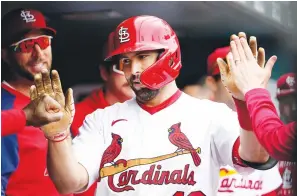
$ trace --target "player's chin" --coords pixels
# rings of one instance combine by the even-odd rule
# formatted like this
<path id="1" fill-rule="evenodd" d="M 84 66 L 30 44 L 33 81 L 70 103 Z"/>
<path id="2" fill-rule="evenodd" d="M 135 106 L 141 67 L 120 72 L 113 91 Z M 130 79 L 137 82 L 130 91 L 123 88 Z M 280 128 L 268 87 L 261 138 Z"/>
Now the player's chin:
<path id="1" fill-rule="evenodd" d="M 153 90 L 146 88 L 142 88 L 142 89 L 135 91 L 134 91 L 138 100 L 144 103 L 152 100 L 158 95 L 159 91 L 160 90 Z"/>

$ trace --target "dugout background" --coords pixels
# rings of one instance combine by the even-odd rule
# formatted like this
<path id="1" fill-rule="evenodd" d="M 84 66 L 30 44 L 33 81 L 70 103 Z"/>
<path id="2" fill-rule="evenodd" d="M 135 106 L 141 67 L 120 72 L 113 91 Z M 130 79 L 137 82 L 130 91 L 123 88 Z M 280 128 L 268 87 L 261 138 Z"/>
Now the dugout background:
<path id="1" fill-rule="evenodd" d="M 180 75 L 177 81 L 180 86 L 193 82 L 206 73 L 206 61 L 208 54 L 212 52 L 215 48 L 224 46 L 228 44 L 231 33 L 236 33 L 240 31 L 244 31 L 249 35 L 253 35 L 257 36 L 259 45 L 265 48 L 267 57 L 276 54 L 278 57 L 278 61 L 274 69 L 272 78 L 275 79 L 284 73 L 292 70 L 292 44 L 297 42 L 292 41 L 293 30 L 297 27 L 296 23 L 297 15 L 292 11 L 297 10 L 297 2 L 182 2 L 67 2 L 5 2 L 1 1 L 1 16 L 12 9 L 21 7 L 38 9 L 44 13 L 47 17 L 50 25 L 57 30 L 57 36 L 54 40 L 53 45 L 53 67 L 59 71 L 61 76 L 64 88 L 76 86 L 84 84 L 92 84 L 96 85 L 101 83 L 98 67 L 98 63 L 100 59 L 102 46 L 109 32 L 119 24 L 122 20 L 135 15 L 154 15 L 165 19 L 175 30 L 179 37 L 181 45 L 183 67 Z M 6 70 L 1 66 L 2 77 Z"/>

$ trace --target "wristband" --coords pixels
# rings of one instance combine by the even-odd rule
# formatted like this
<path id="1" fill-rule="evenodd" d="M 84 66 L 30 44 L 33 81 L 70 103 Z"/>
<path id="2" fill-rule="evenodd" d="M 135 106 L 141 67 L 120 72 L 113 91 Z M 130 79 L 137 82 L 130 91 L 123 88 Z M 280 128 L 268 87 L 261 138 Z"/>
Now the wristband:
<path id="1" fill-rule="evenodd" d="M 44 136 L 49 140 L 55 142 L 59 142 L 63 141 L 69 136 L 69 132 L 67 130 L 62 132 L 56 134 L 56 135 L 50 137 L 48 136 Z"/>

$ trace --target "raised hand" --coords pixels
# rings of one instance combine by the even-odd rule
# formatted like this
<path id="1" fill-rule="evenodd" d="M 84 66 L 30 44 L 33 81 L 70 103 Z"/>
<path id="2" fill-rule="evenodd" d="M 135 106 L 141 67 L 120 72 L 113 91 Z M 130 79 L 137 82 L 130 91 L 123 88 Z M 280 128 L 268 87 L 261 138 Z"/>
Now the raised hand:
<path id="1" fill-rule="evenodd" d="M 72 89 L 68 89 L 65 98 L 62 88 L 61 83 L 58 72 L 55 70 L 52 71 L 52 80 L 50 77 L 50 73 L 46 70 L 42 70 L 42 74 L 36 74 L 34 78 L 35 87 L 30 88 L 32 89 L 30 93 L 31 99 L 37 99 L 45 96 L 49 96 L 55 100 L 60 106 L 60 110 L 63 115 L 59 121 L 48 124 L 41 127 L 45 135 L 49 140 L 58 141 L 65 139 L 69 134 L 69 128 L 72 122 L 75 111 L 73 95 Z M 48 112 L 58 112 L 53 110 L 52 110 L 50 108 Z"/>
<path id="2" fill-rule="evenodd" d="M 30 90 L 31 98 L 31 102 L 22 110 L 25 112 L 26 118 L 26 125 L 28 126 L 32 126 L 39 127 L 45 125 L 49 123 L 54 122 L 61 120 L 63 113 L 61 112 L 61 108 L 60 104 L 51 97 L 48 95 L 44 94 L 43 96 L 39 96 L 39 98 L 36 93 L 35 95 L 36 89 L 35 91 L 35 86 L 32 86 Z"/>
<path id="3" fill-rule="evenodd" d="M 220 58 L 217 59 L 217 62 L 220 69 L 221 78 L 224 85 L 227 89 L 232 95 L 234 97 L 240 100 L 244 100 L 244 94 L 240 91 L 235 83 L 234 78 L 235 77 L 231 74 L 230 63 L 228 56 L 226 57 L 227 63 L 222 59 Z M 251 36 L 249 42 L 248 47 L 252 54 L 253 58 L 257 60 L 258 64 L 259 67 L 264 68 L 265 60 L 265 51 L 263 48 L 259 48 L 259 50 L 257 50 L 257 42 L 256 37 Z M 231 42 L 238 37 L 242 39 L 247 40 L 246 34 L 242 32 L 241 32 L 237 35 L 239 36 L 233 35 L 231 36 L 230 40 Z M 231 46 L 231 50 L 232 52 L 232 48 Z"/>
<path id="4" fill-rule="evenodd" d="M 268 61 L 264 68 L 265 60 L 265 53 L 259 58 L 255 60 L 255 53 L 254 53 L 244 37 L 233 36 L 232 40 L 230 43 L 231 48 L 231 52 L 227 56 L 228 66 L 228 70 L 224 69 L 227 67 L 219 60 L 218 60 L 220 68 L 226 71 L 222 74 L 230 80 L 226 81 L 232 81 L 233 86 L 230 88 L 231 85 L 226 83 L 225 87 L 226 86 L 236 98 L 244 100 L 244 95 L 250 90 L 257 88 L 266 88 L 269 80 L 271 76 L 271 72 L 274 65 L 277 59 L 277 56 L 272 56 Z M 259 54 L 258 57 L 261 55 Z M 250 38 L 255 39 L 256 38 Z"/>

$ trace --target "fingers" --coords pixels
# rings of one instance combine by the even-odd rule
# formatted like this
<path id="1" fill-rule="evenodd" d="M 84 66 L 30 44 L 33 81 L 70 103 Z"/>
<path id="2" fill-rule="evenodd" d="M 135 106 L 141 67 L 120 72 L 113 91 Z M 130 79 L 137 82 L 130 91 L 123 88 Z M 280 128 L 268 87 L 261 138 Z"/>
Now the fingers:
<path id="1" fill-rule="evenodd" d="M 231 41 L 230 44 L 232 55 L 233 59 L 235 63 L 236 64 L 240 63 L 241 59 L 241 58 L 238 52 L 237 45 L 236 46 L 235 41 Z"/>
<path id="2" fill-rule="evenodd" d="M 55 70 L 53 70 L 52 73 L 52 84 L 54 92 L 59 93 L 63 93 L 62 87 L 59 75 L 57 71 Z"/>
<path id="3" fill-rule="evenodd" d="M 227 56 L 228 63 L 230 67 L 230 68 L 231 75 L 234 75 L 234 70 L 235 72 L 236 66 L 235 60 L 233 54 L 233 53 L 229 52 Z"/>
<path id="4" fill-rule="evenodd" d="M 264 48 L 259 48 L 257 60 L 258 65 L 262 68 L 264 68 L 265 62 L 265 52 Z"/>
<path id="5" fill-rule="evenodd" d="M 238 39 L 237 35 L 234 41 L 236 45 L 238 54 L 239 54 L 239 59 L 237 59 L 235 55 L 233 54 L 235 60 L 235 62 L 238 60 L 242 61 L 240 62 L 245 62 L 246 60 L 246 56 L 244 50 L 242 46 L 242 44 L 239 38 Z M 231 52 L 233 53 L 233 51 Z"/>
<path id="6" fill-rule="evenodd" d="M 242 38 L 247 39 L 247 37 L 245 33 L 243 32 L 239 32 L 238 35 L 239 38 Z"/>
<path id="7" fill-rule="evenodd" d="M 221 76 L 224 75 L 226 76 L 229 72 L 230 71 L 229 68 L 228 64 L 223 60 L 223 59 L 219 58 L 217 59 L 217 63 L 219 67 Z"/>
<path id="8" fill-rule="evenodd" d="M 54 94 L 51 82 L 50 75 L 48 71 L 49 70 L 44 69 L 44 71 L 43 69 L 41 73 L 42 75 L 43 84 L 45 91 L 45 93 L 49 94 L 50 96 L 54 97 Z"/>
<path id="9" fill-rule="evenodd" d="M 249 46 L 252 52 L 254 58 L 256 59 L 258 54 L 257 53 L 257 42 L 256 37 L 252 36 L 251 35 L 249 42 Z"/>
<path id="10" fill-rule="evenodd" d="M 246 39 L 244 38 L 240 38 L 240 42 L 244 52 L 245 56 L 247 60 L 251 60 L 255 59 L 254 54 L 253 55 L 252 50 L 248 44 Z M 257 48 L 253 49 L 257 52 Z M 253 38 L 252 38 L 250 39 L 255 39 Z"/>
<path id="11" fill-rule="evenodd" d="M 34 81 L 37 91 L 38 96 L 40 96 L 44 94 L 45 94 L 45 90 L 44 88 L 42 79 L 41 74 L 36 74 L 34 77 Z"/>
<path id="12" fill-rule="evenodd" d="M 37 97 L 37 91 L 35 85 L 32 85 L 30 88 L 30 97 L 31 101 L 35 100 Z"/>
<path id="13" fill-rule="evenodd" d="M 75 108 L 73 95 L 73 91 L 70 87 L 66 93 L 66 99 L 65 104 L 66 108 L 70 113 L 71 111 L 71 119 L 70 124 L 72 123 L 74 115 L 75 115 Z"/>
<path id="14" fill-rule="evenodd" d="M 271 56 L 269 60 L 268 60 L 264 69 L 268 70 L 271 74 L 272 69 L 274 65 L 277 60 L 277 56 L 272 56 L 272 58 Z"/>

